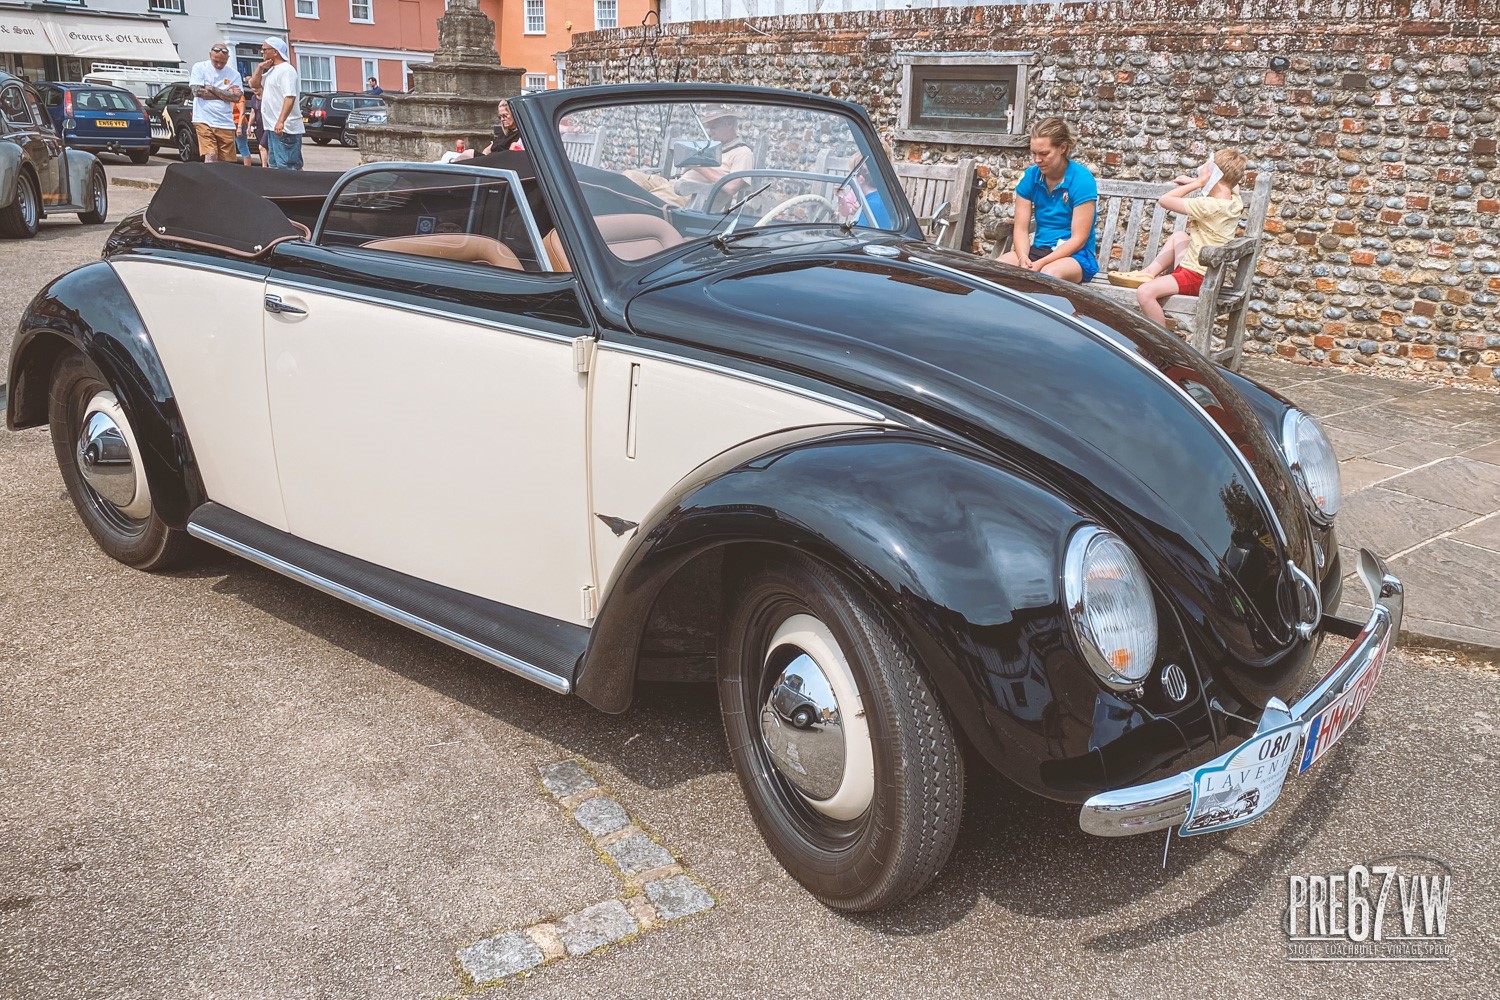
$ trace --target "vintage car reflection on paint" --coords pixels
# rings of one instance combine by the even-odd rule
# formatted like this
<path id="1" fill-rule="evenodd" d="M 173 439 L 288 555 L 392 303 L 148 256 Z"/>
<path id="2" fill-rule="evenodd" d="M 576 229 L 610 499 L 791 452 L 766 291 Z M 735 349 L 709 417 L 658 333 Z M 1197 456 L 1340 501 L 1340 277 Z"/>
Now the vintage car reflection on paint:
<path id="1" fill-rule="evenodd" d="M 94 155 L 81 149 L 66 148 L 37 91 L 27 82 L 0 69 L 0 237 L 25 239 L 37 235 L 42 218 L 59 214 L 77 214 L 82 223 L 93 225 L 104 223 L 108 209 L 108 186 L 104 170 Z"/>
<path id="2" fill-rule="evenodd" d="M 159 196 L 112 235 L 105 259 L 52 281 L 30 305 L 14 347 L 9 426 L 50 425 L 67 487 L 86 526 L 108 554 L 143 570 L 169 566 L 195 536 L 612 713 L 628 710 L 639 678 L 717 679 L 731 755 L 756 823 L 785 868 L 828 905 L 856 911 L 894 904 L 924 887 L 945 863 L 959 828 L 965 788 L 1009 782 L 1078 806 L 1083 830 L 1107 836 L 1216 825 L 1192 814 L 1196 775 L 1235 784 L 1223 765 L 1242 746 L 1277 753 L 1277 779 L 1317 760 L 1286 745 L 1327 708 L 1334 736 L 1352 716 L 1338 696 L 1356 679 L 1369 688 L 1401 622 L 1401 586 L 1368 551 L 1358 557 L 1373 611 L 1362 624 L 1331 617 L 1340 597 L 1338 465 L 1318 423 L 1271 391 L 1209 364 L 1163 330 L 1083 289 L 927 244 L 864 112 L 840 101 L 749 87 L 647 85 L 550 91 L 512 101 L 526 149 L 449 165 L 372 163 L 336 177 L 169 167 Z M 1348 647 L 1328 674 L 1313 676 L 1314 653 L 1329 634 Z"/>

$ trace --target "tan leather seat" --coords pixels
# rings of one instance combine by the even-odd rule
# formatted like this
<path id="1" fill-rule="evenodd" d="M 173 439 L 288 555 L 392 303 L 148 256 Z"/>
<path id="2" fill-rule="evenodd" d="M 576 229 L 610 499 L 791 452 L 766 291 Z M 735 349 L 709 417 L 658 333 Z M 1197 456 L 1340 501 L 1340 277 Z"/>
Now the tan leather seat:
<path id="1" fill-rule="evenodd" d="M 595 221 L 606 243 L 617 257 L 626 260 L 637 260 L 682 243 L 684 239 L 671 224 L 657 216 L 638 214 L 622 214 L 616 215 L 596 216 Z"/>
<path id="2" fill-rule="evenodd" d="M 572 272 L 571 266 L 557 231 L 553 228 L 543 237 L 543 248 L 550 261 L 551 269 L 556 272 Z"/>
<path id="3" fill-rule="evenodd" d="M 463 262 L 482 263 L 519 271 L 524 269 L 517 257 L 507 246 L 492 238 L 481 236 L 455 233 L 451 234 L 434 234 L 382 239 L 362 244 L 363 248 L 412 254 Z"/>

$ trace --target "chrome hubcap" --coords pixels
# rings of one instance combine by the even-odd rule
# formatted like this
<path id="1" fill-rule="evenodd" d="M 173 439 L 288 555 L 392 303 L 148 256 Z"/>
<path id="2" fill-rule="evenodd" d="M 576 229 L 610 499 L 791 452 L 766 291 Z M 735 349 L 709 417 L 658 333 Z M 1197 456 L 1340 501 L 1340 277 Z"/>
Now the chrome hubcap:
<path id="1" fill-rule="evenodd" d="M 784 622 L 772 637 L 764 666 L 765 676 L 775 678 L 760 710 L 761 735 L 774 767 L 813 809 L 836 820 L 851 820 L 865 813 L 873 799 L 874 785 L 873 749 L 853 673 L 831 632 L 820 620 L 808 615 L 796 615 Z"/>
<path id="2" fill-rule="evenodd" d="M 25 226 L 29 229 L 37 223 L 37 210 L 35 190 L 31 183 L 23 178 L 17 189 L 17 196 L 20 200 L 20 213 Z"/>
<path id="3" fill-rule="evenodd" d="M 150 513 L 150 498 L 146 480 L 139 463 L 138 449 L 130 427 L 114 395 L 109 392 L 99 392 L 91 399 L 86 407 L 76 448 L 78 469 L 92 491 L 126 517 L 140 519 Z"/>

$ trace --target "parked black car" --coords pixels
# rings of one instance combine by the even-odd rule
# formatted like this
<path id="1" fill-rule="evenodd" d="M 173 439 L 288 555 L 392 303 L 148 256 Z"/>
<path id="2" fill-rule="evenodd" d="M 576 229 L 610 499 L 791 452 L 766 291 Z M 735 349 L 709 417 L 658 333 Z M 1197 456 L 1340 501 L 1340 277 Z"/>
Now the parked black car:
<path id="1" fill-rule="evenodd" d="M 387 105 L 382 97 L 351 92 L 331 91 L 307 94 L 301 98 L 300 105 L 307 136 L 320 145 L 326 145 L 335 139 L 350 147 L 357 145 L 357 140 L 346 131 L 347 120 L 351 111 L 369 109 L 385 109 Z"/>
<path id="2" fill-rule="evenodd" d="M 119 87 L 73 82 L 44 82 L 36 85 L 53 125 L 69 147 L 95 153 L 108 152 L 126 156 L 135 164 L 145 164 L 151 154 L 151 137 L 147 114 L 135 95 Z"/>
<path id="3" fill-rule="evenodd" d="M 201 160 L 191 119 L 193 98 L 188 80 L 167 84 L 145 103 L 151 132 L 150 150 L 153 154 L 165 146 L 175 145 L 182 160 L 188 162 Z"/>
<path id="4" fill-rule="evenodd" d="M 105 222 L 108 205 L 108 186 L 104 171 L 93 153 L 65 146 L 37 91 L 24 80 L 0 70 L 0 237 L 28 239 L 37 233 L 41 219 L 50 214 L 76 213 L 82 223 L 93 225 Z"/>
<path id="5" fill-rule="evenodd" d="M 1249 818 L 1213 813 L 1230 795 L 1270 808 L 1286 781 L 1314 766 L 1361 711 L 1401 626 L 1402 587 L 1368 549 L 1355 554 L 1370 609 L 1356 622 L 1335 617 L 1343 581 L 1338 460 L 1316 420 L 1270 389 L 1214 365 L 1163 328 L 1085 288 L 929 243 L 864 110 L 823 96 L 725 85 L 645 84 L 549 91 L 511 100 L 526 148 L 449 164 L 371 163 L 339 175 L 170 166 L 155 199 L 111 234 L 105 257 L 51 281 L 25 311 L 13 345 L 7 422 L 14 429 L 49 424 L 64 483 L 86 528 L 111 557 L 148 571 L 189 556 L 196 537 L 610 713 L 628 710 L 640 680 L 716 681 L 731 758 L 768 849 L 829 906 L 862 911 L 902 901 L 934 877 L 954 848 L 965 800 L 1014 784 L 1075 807 L 1090 834 L 1210 833 Z M 731 118 L 768 148 L 761 167 L 704 172 L 724 159 L 720 139 L 700 144 L 680 178 L 649 175 L 671 141 Z M 887 212 L 876 218 L 845 196 L 860 166 Z M 591 134 L 602 168 L 569 159 L 568 143 Z M 1314 654 L 1337 636 L 1341 650 L 1325 673 Z M 1345 753 L 1340 768 L 1379 765 Z"/>

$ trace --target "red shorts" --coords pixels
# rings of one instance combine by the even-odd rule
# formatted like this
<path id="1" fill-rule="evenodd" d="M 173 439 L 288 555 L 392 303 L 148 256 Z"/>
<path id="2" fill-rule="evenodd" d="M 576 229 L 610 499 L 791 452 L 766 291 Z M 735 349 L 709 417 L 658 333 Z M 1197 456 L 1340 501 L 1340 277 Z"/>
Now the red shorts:
<path id="1" fill-rule="evenodd" d="M 1178 267 L 1170 274 L 1177 284 L 1180 295 L 1197 295 L 1201 288 L 1204 277 L 1205 276 L 1184 267 Z"/>

